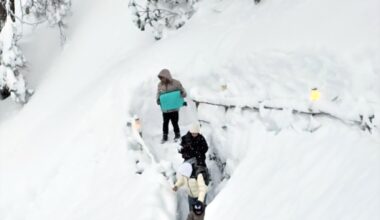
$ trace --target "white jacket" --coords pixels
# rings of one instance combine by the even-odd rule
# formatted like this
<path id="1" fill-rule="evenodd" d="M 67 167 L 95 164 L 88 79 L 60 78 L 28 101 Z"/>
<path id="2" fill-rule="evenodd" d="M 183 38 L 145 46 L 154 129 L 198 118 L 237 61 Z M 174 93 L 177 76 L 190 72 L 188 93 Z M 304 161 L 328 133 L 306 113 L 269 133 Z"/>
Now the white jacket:
<path id="1" fill-rule="evenodd" d="M 198 174 L 197 179 L 193 178 L 188 178 L 184 176 L 181 175 L 177 181 L 176 180 L 175 186 L 178 187 L 178 188 L 183 186 L 187 188 L 188 193 L 190 197 L 197 198 L 198 198 L 198 200 L 204 203 L 204 201 L 207 191 L 207 185 L 206 185 L 202 174 Z"/>

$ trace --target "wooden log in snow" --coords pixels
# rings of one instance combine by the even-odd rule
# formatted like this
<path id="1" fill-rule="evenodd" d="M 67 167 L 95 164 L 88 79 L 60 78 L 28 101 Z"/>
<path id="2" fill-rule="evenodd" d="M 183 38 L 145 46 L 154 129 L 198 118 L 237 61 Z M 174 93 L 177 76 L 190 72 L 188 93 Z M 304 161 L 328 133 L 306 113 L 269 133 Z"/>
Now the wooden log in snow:
<path id="1" fill-rule="evenodd" d="M 374 121 L 375 115 L 371 115 L 367 117 L 364 117 L 363 114 L 358 115 L 358 118 L 354 118 L 346 119 L 342 118 L 337 115 L 328 112 L 320 111 L 314 111 L 311 109 L 307 111 L 299 109 L 291 109 L 293 114 L 297 114 L 315 116 L 321 116 L 331 118 L 331 119 L 340 121 L 346 124 L 355 125 L 359 126 L 363 130 L 367 130 L 371 133 L 372 129 L 376 127 L 373 123 Z M 197 110 L 201 104 L 216 106 L 224 108 L 226 112 L 231 109 L 239 108 L 244 111 L 245 110 L 249 110 L 259 112 L 261 108 L 269 110 L 283 111 L 290 108 L 274 106 L 266 104 L 260 103 L 256 106 L 250 106 L 246 105 L 240 106 L 228 104 L 215 103 L 208 101 L 204 101 L 192 99 L 196 105 Z"/>

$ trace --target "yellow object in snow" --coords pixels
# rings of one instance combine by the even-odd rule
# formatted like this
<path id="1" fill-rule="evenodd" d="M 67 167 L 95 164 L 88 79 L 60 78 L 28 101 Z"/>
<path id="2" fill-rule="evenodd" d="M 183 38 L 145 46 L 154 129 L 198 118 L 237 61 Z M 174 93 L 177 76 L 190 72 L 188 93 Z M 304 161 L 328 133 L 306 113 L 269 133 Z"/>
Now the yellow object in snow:
<path id="1" fill-rule="evenodd" d="M 313 101 L 318 101 L 320 99 L 321 95 L 320 91 L 316 88 L 315 88 L 311 90 L 310 96 L 310 100 Z"/>

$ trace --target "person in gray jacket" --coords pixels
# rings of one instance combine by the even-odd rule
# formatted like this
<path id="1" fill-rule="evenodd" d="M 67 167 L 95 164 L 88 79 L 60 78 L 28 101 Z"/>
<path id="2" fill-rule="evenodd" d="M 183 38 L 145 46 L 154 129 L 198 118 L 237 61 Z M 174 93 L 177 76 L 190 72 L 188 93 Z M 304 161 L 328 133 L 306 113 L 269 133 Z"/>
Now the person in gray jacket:
<path id="1" fill-rule="evenodd" d="M 182 97 L 186 97 L 186 92 L 182 85 L 180 81 L 177 80 L 172 78 L 170 71 L 167 69 L 162 69 L 158 75 L 158 77 L 160 81 L 158 85 L 157 94 L 156 96 L 157 104 L 160 105 L 160 100 L 159 98 L 160 94 L 173 91 L 179 90 L 181 94 Z M 172 124 L 174 129 L 175 137 L 175 141 L 176 141 L 181 137 L 180 133 L 180 129 L 178 124 L 179 118 L 179 109 L 175 109 L 167 112 L 163 112 L 163 136 L 161 142 L 162 143 L 166 142 L 168 140 L 169 122 L 170 120 Z"/>

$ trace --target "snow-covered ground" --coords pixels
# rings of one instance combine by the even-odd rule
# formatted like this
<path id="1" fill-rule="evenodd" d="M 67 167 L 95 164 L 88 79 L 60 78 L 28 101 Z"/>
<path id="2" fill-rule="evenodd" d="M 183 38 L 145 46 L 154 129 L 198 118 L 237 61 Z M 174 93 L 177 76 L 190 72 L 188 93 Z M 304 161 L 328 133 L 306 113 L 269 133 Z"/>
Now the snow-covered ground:
<path id="1" fill-rule="evenodd" d="M 131 21 L 127 1 L 82 0 L 74 3 L 67 45 L 59 53 L 54 33 L 44 30 L 22 42 L 30 67 L 29 80 L 36 91 L 29 103 L 21 108 L 8 100 L 0 103 L 0 220 L 67 219 L 114 219 L 183 219 L 186 215 L 185 193 L 172 193 L 170 182 L 161 175 L 161 169 L 176 168 L 181 161 L 176 151 L 176 144 L 158 145 L 161 133 L 161 113 L 155 102 L 157 75 L 162 68 L 169 68 L 189 92 L 189 106 L 181 110 L 180 124 L 183 134 L 194 119 L 202 121 L 202 130 L 210 145 L 210 154 L 216 154 L 225 166 L 222 170 L 215 161 L 207 161 L 214 178 L 205 219 L 300 219 L 353 219 L 374 220 L 380 218 L 380 89 L 380 2 L 376 0 L 355 1 L 351 0 L 264 0 L 257 6 L 250 0 L 217 0 L 201 1 L 193 18 L 180 30 L 168 33 L 163 40 L 156 42 L 149 33 L 139 31 Z M 131 135 L 125 123 L 135 114 L 140 115 L 143 123 L 144 140 L 158 161 L 156 167 L 147 163 L 143 175 L 136 174 L 135 153 L 131 146 Z M 203 104 L 196 108 L 190 98 L 224 104 L 261 106 L 262 101 L 284 107 L 282 111 L 259 108 L 259 111 L 236 108 L 227 110 L 223 107 Z M 359 114 L 366 116 L 375 115 L 372 133 L 361 130 L 359 125 L 348 121 L 360 120 Z M 341 120 L 323 115 L 314 116 L 292 113 L 293 109 L 310 109 L 328 111 Z M 312 104 L 308 101 L 310 88 L 318 87 L 322 94 L 321 100 Z M 52 48 L 49 54 L 46 45 Z"/>

